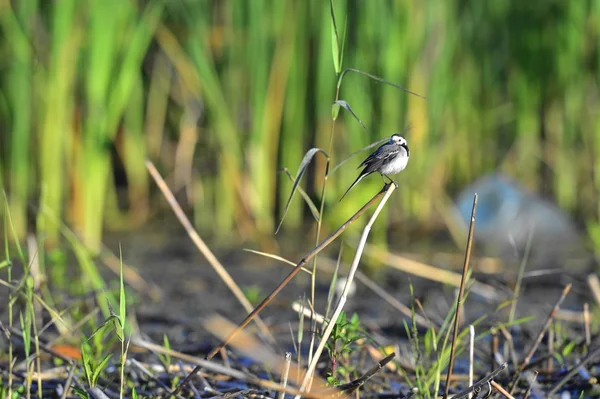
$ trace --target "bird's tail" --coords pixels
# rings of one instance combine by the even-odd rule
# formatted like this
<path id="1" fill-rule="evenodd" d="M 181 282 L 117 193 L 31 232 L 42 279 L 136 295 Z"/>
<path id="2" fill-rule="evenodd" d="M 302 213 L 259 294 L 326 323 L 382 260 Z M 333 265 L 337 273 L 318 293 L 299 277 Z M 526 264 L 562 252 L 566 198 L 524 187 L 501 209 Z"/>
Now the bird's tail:
<path id="1" fill-rule="evenodd" d="M 357 178 L 347 190 L 343 195 L 338 202 L 341 202 L 343 198 L 347 195 L 352 188 L 365 177 L 369 174 L 365 174 L 361 173 Z"/>

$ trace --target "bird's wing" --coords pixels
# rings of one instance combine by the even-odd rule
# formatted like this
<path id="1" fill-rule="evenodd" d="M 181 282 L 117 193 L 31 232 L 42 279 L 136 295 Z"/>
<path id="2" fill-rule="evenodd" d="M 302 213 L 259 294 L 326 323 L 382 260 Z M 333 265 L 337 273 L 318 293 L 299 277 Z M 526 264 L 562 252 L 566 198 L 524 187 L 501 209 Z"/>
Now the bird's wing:
<path id="1" fill-rule="evenodd" d="M 371 154 L 360 164 L 359 168 L 364 166 L 368 166 L 377 164 L 381 165 L 386 160 L 396 155 L 400 152 L 400 148 L 397 146 L 389 144 L 384 144 Z"/>

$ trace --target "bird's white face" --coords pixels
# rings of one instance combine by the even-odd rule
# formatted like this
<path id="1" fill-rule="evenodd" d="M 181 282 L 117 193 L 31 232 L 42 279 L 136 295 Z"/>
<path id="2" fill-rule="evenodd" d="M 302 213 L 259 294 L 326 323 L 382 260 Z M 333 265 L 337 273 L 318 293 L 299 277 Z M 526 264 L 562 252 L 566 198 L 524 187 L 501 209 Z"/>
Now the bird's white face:
<path id="1" fill-rule="evenodd" d="M 395 134 L 391 136 L 390 142 L 397 145 L 406 145 L 407 142 L 406 141 L 403 137 L 397 134 Z"/>

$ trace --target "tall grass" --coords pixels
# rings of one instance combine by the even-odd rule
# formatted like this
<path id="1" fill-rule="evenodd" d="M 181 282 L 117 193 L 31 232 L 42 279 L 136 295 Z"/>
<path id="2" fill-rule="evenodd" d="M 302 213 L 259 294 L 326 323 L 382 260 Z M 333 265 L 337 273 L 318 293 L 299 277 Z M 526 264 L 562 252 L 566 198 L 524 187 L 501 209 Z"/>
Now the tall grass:
<path id="1" fill-rule="evenodd" d="M 13 1 L 0 1 L 0 25 L 4 39 L 0 44 L 2 64 L 0 117 L 2 121 L 0 170 L 10 198 L 10 210 L 20 235 L 25 232 L 29 204 L 43 203 L 57 215 L 67 218 L 91 246 L 97 246 L 104 226 L 121 227 L 144 221 L 148 214 L 149 188 L 142 160 L 148 156 L 169 172 L 195 211 L 194 220 L 200 229 L 227 237 L 235 229 L 243 239 L 273 232 L 289 193 L 290 181 L 276 170 L 297 165 L 308 147 L 329 148 L 331 130 L 331 98 L 335 98 L 336 78 L 332 65 L 329 2 L 201 0 L 192 2 L 141 1 L 41 2 L 34 0 Z M 600 175 L 597 171 L 600 148 L 598 100 L 598 41 L 600 7 L 588 2 L 535 1 L 526 3 L 449 1 L 442 4 L 407 0 L 367 2 L 335 0 L 339 32 L 346 30 L 343 64 L 372 73 L 429 97 L 427 103 L 351 73 L 340 93 L 368 127 L 368 134 L 345 113 L 338 117 L 331 159 L 333 163 L 376 139 L 411 127 L 406 135 L 413 150 L 410 165 L 400 178 L 400 190 L 383 220 L 431 221 L 441 207 L 439 201 L 476 177 L 499 167 L 533 189 L 555 198 L 560 205 L 588 223 L 592 232 L 599 231 Z M 342 212 L 325 212 L 324 229 L 334 227 L 376 190 L 380 182 L 372 178 L 340 205 Z M 356 175 L 351 162 L 329 179 L 324 206 L 330 208 Z M 309 192 L 319 205 L 324 159 L 317 159 L 309 178 Z M 292 202 L 285 229 L 301 227 L 307 213 L 303 201 Z M 59 235 L 47 224 L 46 243 Z M 372 233 L 383 238 L 386 227 L 382 222 Z"/>

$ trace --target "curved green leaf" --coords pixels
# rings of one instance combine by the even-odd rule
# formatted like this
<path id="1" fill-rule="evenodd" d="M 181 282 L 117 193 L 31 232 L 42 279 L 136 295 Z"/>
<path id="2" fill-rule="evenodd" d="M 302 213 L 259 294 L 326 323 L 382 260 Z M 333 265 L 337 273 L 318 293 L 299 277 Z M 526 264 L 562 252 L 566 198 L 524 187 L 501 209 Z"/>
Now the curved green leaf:
<path id="1" fill-rule="evenodd" d="M 326 157 L 327 161 L 326 176 L 329 166 L 329 155 L 323 150 L 319 148 L 313 148 L 307 151 L 300 165 L 299 170 L 296 176 L 292 189 L 290 196 L 286 204 L 282 218 L 276 230 L 275 234 L 277 234 L 282 225 L 290 205 L 292 199 L 299 183 L 308 165 L 312 160 L 314 156 L 318 153 L 322 153 Z"/>
<path id="2" fill-rule="evenodd" d="M 427 98 L 421 95 L 402 87 L 377 76 L 359 70 L 354 68 L 346 68 L 342 73 L 339 78 L 338 83 L 338 88 L 340 87 L 343 79 L 347 72 L 355 72 L 366 76 L 374 80 L 396 88 L 405 92 L 421 98 L 427 101 Z"/>
<path id="3" fill-rule="evenodd" d="M 342 107 L 348 111 L 360 124 L 363 128 L 364 130 L 368 132 L 367 128 L 361 120 L 355 113 L 347 102 L 343 100 L 336 100 L 333 105 L 338 105 Z"/>
<path id="4" fill-rule="evenodd" d="M 337 28 L 335 13 L 334 9 L 333 0 L 330 0 L 330 8 L 331 18 L 332 26 L 331 24 L 332 47 L 332 52 L 334 64 L 334 67 L 336 74 L 339 74 L 341 70 L 341 61 L 339 43 L 339 38 Z"/>
<path id="5" fill-rule="evenodd" d="M 311 212 L 311 213 L 317 222 L 320 220 L 319 211 L 314 203 L 305 191 L 300 187 L 297 188 L 300 194 L 305 201 L 309 208 Z M 293 184 L 296 180 L 294 178 L 290 173 L 287 167 L 280 170 L 285 173 Z"/>

